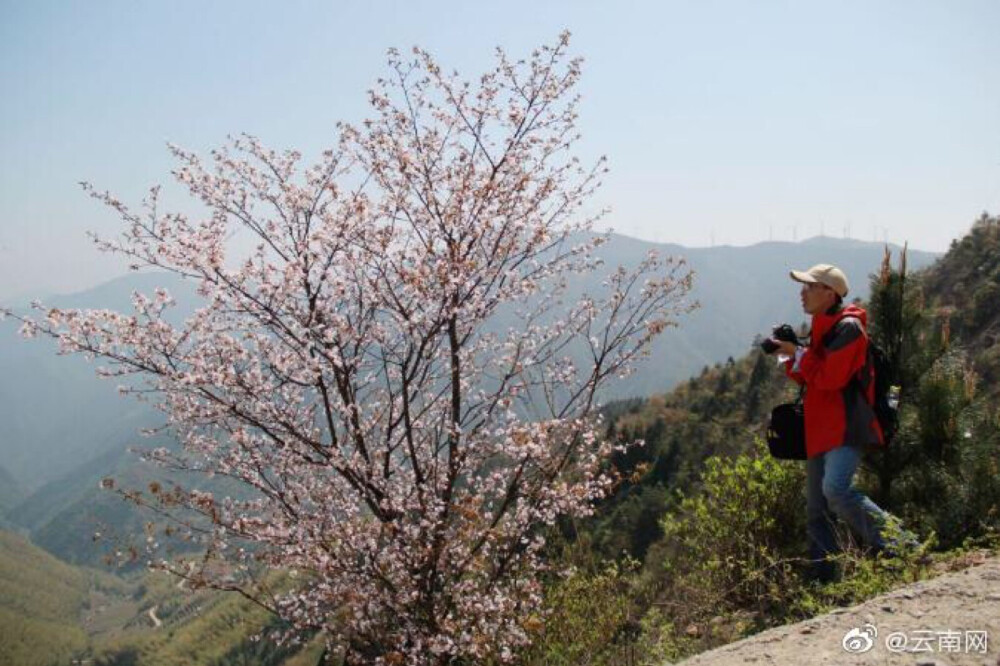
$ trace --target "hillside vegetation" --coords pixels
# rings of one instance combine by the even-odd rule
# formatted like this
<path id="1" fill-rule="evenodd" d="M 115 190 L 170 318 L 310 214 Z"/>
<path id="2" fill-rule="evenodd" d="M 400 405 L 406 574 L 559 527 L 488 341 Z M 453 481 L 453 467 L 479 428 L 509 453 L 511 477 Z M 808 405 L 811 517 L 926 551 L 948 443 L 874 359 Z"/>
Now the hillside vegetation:
<path id="1" fill-rule="evenodd" d="M 75 662 L 104 666 L 162 665 L 191 664 L 218 666 L 249 664 L 264 666 L 283 664 L 316 664 L 321 646 L 276 645 L 272 640 L 252 640 L 252 636 L 270 627 L 271 619 L 265 611 L 240 598 L 209 591 L 193 591 L 162 574 L 136 572 L 125 577 L 66 564 L 16 534 L 0 531 L 0 663 L 22 666 L 61 666 Z"/>
<path id="2" fill-rule="evenodd" d="M 86 606 L 90 581 L 85 573 L 60 561 L 17 535 L 0 531 L 0 663 L 28 666 L 68 663 L 71 657 L 86 648 L 88 639 L 80 624 L 80 617 Z"/>
<path id="3" fill-rule="evenodd" d="M 917 532 L 923 541 L 919 548 L 902 548 L 897 558 L 869 557 L 841 524 L 840 581 L 826 585 L 805 582 L 805 464 L 771 459 L 761 436 L 770 407 L 793 396 L 793 388 L 771 359 L 754 350 L 744 357 L 711 367 L 668 394 L 608 406 L 611 434 L 627 439 L 643 438 L 645 445 L 613 461 L 622 482 L 588 525 L 566 525 L 552 552 L 574 575 L 552 578 L 548 618 L 527 664 L 622 663 L 655 663 L 679 659 L 772 627 L 811 617 L 837 606 L 854 603 L 930 574 L 972 548 L 1000 546 L 1000 405 L 998 399 L 1000 312 L 1000 220 L 985 215 L 933 267 L 912 273 L 898 253 L 871 268 L 870 335 L 892 358 L 895 382 L 903 386 L 900 430 L 889 449 L 867 452 L 855 483 L 895 517 L 889 532 L 902 525 Z"/>
<path id="4" fill-rule="evenodd" d="M 893 354 L 904 393 L 901 430 L 890 451 L 868 454 L 858 479 L 863 489 L 925 539 L 921 548 L 887 561 L 864 556 L 845 530 L 840 582 L 824 586 L 805 583 L 804 464 L 770 459 L 761 437 L 770 407 L 793 397 L 796 391 L 772 359 L 760 353 L 752 336 L 744 342 L 745 354 L 707 365 L 667 394 L 612 402 L 605 407 L 611 437 L 646 442 L 610 462 L 621 481 L 586 523 L 563 525 L 549 540 L 555 570 L 546 587 L 547 610 L 524 624 L 537 640 L 523 664 L 656 664 L 694 654 L 774 626 L 814 616 L 834 606 L 860 601 L 909 581 L 920 579 L 973 547 L 995 545 L 1000 524 L 1000 415 L 998 411 L 1000 250 L 996 218 L 984 217 L 931 268 L 912 273 L 897 255 L 870 270 L 871 334 Z M 190 590 L 171 579 L 137 571 L 120 577 L 69 566 L 15 535 L 0 532 L 0 663 L 59 664 L 74 658 L 105 666 L 136 664 L 315 664 L 322 648 L 314 639 L 305 649 L 252 640 L 253 635 L 272 626 L 267 614 L 239 598 Z M 116 519 L 115 507 L 97 501 L 98 465 L 83 474 L 87 491 L 78 497 L 58 481 L 40 491 L 52 501 L 22 500 L 23 515 L 46 546 L 82 563 L 96 564 L 99 549 L 83 550 L 97 520 Z M 109 454 L 108 465 L 122 465 L 119 454 Z M 118 518 L 137 527 L 135 514 Z"/>

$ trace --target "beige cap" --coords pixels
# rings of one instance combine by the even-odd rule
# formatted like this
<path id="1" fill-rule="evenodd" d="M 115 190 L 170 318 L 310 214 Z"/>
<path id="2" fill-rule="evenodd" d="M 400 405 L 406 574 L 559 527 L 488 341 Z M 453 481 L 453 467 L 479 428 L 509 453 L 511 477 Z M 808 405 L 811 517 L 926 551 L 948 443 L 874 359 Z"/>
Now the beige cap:
<path id="1" fill-rule="evenodd" d="M 827 264 L 818 264 L 805 271 L 791 271 L 790 275 L 793 280 L 804 283 L 818 283 L 823 284 L 831 288 L 842 297 L 846 296 L 849 290 L 849 284 L 846 276 L 840 269 L 835 266 Z"/>

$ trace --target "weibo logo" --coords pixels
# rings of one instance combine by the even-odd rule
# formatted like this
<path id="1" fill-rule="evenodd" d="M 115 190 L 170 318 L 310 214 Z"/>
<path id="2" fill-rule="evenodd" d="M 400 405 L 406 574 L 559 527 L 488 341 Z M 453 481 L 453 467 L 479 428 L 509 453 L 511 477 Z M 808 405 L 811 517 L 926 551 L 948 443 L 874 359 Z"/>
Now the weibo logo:
<path id="1" fill-rule="evenodd" d="M 871 650 L 874 645 L 874 640 L 877 635 L 877 629 L 872 623 L 866 623 L 863 628 L 853 628 L 846 633 L 842 641 L 842 645 L 844 650 L 850 653 L 860 654 Z"/>

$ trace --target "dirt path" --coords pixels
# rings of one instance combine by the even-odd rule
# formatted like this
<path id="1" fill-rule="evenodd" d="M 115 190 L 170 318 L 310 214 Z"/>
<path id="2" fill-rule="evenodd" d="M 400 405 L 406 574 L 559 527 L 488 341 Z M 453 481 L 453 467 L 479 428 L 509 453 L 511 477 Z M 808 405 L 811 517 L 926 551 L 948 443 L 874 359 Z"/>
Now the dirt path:
<path id="1" fill-rule="evenodd" d="M 162 622 L 155 614 L 158 607 L 155 605 L 148 610 L 148 615 L 150 619 L 154 625 L 154 629 L 159 628 L 162 624 Z"/>
<path id="2" fill-rule="evenodd" d="M 727 666 L 733 664 L 756 664 L 760 666 L 851 665 L 1000 666 L 1000 555 L 972 557 L 969 568 L 915 583 L 849 608 L 837 609 L 831 613 L 795 624 L 778 627 L 682 661 L 683 666 Z M 856 648 L 852 653 L 844 645 Z"/>

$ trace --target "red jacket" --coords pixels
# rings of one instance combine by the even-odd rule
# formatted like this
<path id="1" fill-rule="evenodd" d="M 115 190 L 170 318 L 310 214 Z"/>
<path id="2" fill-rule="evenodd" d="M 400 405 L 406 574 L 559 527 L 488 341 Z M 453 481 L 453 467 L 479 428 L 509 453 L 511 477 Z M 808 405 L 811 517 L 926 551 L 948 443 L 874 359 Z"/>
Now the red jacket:
<path id="1" fill-rule="evenodd" d="M 793 369 L 794 359 L 785 364 L 786 374 L 801 385 L 805 384 L 804 411 L 807 457 L 811 458 L 844 444 L 859 445 L 882 445 L 884 440 L 872 406 L 874 402 L 874 367 L 868 358 L 867 315 L 865 310 L 854 305 L 848 305 L 837 311 L 813 315 L 809 346 L 801 357 L 797 371 Z"/>

